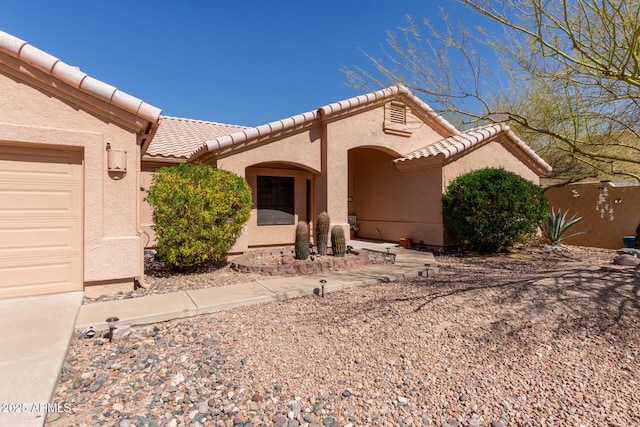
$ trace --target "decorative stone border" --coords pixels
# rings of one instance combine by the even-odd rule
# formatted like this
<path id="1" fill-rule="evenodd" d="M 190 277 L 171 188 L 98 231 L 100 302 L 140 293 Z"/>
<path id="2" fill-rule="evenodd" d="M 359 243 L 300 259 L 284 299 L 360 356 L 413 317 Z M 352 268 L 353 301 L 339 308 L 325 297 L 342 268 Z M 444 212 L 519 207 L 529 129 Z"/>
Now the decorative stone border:
<path id="1" fill-rule="evenodd" d="M 231 264 L 231 268 L 240 272 L 251 272 L 270 276 L 301 275 L 358 268 L 371 263 L 391 263 L 395 262 L 395 256 L 391 257 L 387 254 L 365 250 L 352 252 L 344 257 L 322 256 L 315 256 L 315 260 L 295 260 L 295 250 L 291 247 L 248 251 L 243 255 L 235 258 Z M 259 263 L 265 259 L 270 262 Z"/>

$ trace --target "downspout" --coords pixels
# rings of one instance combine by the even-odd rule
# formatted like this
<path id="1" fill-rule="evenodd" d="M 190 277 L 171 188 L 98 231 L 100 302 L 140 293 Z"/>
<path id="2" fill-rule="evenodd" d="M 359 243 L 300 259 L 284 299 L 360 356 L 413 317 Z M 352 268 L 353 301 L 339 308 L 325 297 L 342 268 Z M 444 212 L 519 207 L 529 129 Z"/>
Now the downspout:
<path id="1" fill-rule="evenodd" d="M 138 166 L 136 172 L 136 186 L 137 192 L 136 215 L 136 229 L 140 244 L 140 276 L 134 279 L 134 287 L 141 287 L 148 290 L 151 287 L 144 280 L 145 275 L 144 254 L 146 243 L 145 239 L 146 233 L 141 226 L 141 215 L 142 193 L 141 180 L 142 166 L 141 164 L 142 154 L 141 150 L 137 150 L 137 157 L 136 161 Z M 147 134 L 142 136 L 140 146 L 142 147 L 146 138 L 151 137 Z"/>

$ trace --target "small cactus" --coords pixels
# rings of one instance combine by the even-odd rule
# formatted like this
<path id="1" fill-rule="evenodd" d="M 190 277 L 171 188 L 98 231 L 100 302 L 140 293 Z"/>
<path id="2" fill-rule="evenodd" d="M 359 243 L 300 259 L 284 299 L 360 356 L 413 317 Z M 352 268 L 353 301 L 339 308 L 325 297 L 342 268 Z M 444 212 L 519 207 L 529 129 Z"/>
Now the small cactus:
<path id="1" fill-rule="evenodd" d="M 301 260 L 305 260 L 309 257 L 310 251 L 309 236 L 309 232 L 308 227 L 306 223 L 301 220 L 297 225 L 296 229 L 295 244 L 295 258 Z"/>
<path id="2" fill-rule="evenodd" d="M 331 238 L 332 252 L 334 256 L 339 257 L 344 257 L 346 249 L 345 237 L 343 228 L 338 225 L 334 225 L 331 230 Z"/>
<path id="3" fill-rule="evenodd" d="M 330 217 L 327 212 L 323 212 L 317 216 L 315 235 L 316 233 L 316 243 L 318 255 L 323 256 L 327 255 L 327 250 L 329 234 Z"/>

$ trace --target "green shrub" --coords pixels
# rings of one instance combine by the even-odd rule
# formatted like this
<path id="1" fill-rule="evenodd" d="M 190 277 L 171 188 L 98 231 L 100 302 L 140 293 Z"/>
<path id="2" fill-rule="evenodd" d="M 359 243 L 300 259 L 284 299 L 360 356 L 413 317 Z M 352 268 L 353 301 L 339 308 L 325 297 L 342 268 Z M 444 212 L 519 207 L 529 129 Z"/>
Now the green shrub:
<path id="1" fill-rule="evenodd" d="M 560 244 L 565 240 L 572 237 L 588 233 L 584 231 L 574 233 L 570 235 L 565 235 L 569 228 L 570 228 L 582 219 L 582 217 L 577 217 L 577 214 L 574 214 L 567 220 L 568 210 L 564 212 L 559 208 L 557 212 L 552 207 L 552 211 L 548 213 L 546 218 L 542 225 L 543 236 L 549 240 L 552 245 L 556 245 Z"/>
<path id="2" fill-rule="evenodd" d="M 157 253 L 170 269 L 180 271 L 197 269 L 210 262 L 220 260 L 236 241 L 249 218 L 251 206 L 251 190 L 245 179 L 230 172 L 202 164 L 181 164 L 177 166 L 162 168 L 155 173 L 146 199 L 153 207 L 153 226 L 157 239 Z"/>
<path id="3" fill-rule="evenodd" d="M 463 175 L 452 181 L 442 199 L 444 220 L 447 227 L 453 233 L 460 244 L 467 244 L 469 248 L 484 253 L 492 253 L 505 251 L 515 243 L 524 243 L 536 233 L 546 215 L 547 203 L 540 187 L 514 173 L 494 168 L 485 168 Z"/>

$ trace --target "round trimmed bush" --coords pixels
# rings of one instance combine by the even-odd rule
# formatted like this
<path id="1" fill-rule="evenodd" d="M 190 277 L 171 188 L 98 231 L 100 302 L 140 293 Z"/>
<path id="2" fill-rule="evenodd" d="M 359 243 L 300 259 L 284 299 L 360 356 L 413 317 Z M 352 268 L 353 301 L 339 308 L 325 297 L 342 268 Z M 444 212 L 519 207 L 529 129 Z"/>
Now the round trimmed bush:
<path id="1" fill-rule="evenodd" d="M 496 168 L 485 168 L 460 176 L 450 183 L 442 200 L 445 225 L 455 236 L 458 243 L 482 253 L 504 252 L 515 243 L 524 243 L 534 236 L 547 215 L 547 202 L 540 187 L 514 173 Z"/>
<path id="2" fill-rule="evenodd" d="M 231 172 L 219 169 L 203 164 L 181 164 L 177 166 L 161 168 L 155 173 L 146 199 L 153 207 L 153 226 L 157 239 L 157 253 L 168 268 L 179 271 L 194 270 L 208 263 L 220 260 L 233 245 L 242 232 L 243 226 L 249 219 L 251 204 L 251 190 L 245 179 Z"/>

